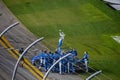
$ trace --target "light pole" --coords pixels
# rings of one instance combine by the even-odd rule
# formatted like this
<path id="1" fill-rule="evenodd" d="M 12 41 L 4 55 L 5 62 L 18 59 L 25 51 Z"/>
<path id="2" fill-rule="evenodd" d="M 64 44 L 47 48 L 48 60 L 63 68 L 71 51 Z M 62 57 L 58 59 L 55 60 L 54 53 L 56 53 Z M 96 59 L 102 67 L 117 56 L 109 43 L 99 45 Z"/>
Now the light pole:
<path id="1" fill-rule="evenodd" d="M 29 45 L 20 56 L 19 59 L 18 59 L 16 64 L 15 65 L 12 77 L 12 80 L 16 79 L 15 78 L 16 73 L 18 66 L 19 63 L 22 58 L 29 49 L 38 42 L 44 39 L 44 37 L 42 37 L 38 39 Z"/>
<path id="2" fill-rule="evenodd" d="M 19 24 L 19 22 L 15 22 L 15 23 L 9 26 L 4 30 L 3 30 L 1 34 L 0 32 L 0 38 L 9 30 L 13 28 L 14 27 Z"/>

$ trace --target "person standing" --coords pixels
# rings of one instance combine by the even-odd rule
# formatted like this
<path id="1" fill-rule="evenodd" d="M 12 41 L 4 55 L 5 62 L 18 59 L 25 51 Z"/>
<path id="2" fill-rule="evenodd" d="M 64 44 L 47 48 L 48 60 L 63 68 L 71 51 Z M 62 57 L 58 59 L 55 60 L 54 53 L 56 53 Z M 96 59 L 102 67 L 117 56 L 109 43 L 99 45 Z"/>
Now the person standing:
<path id="1" fill-rule="evenodd" d="M 20 55 L 21 54 L 24 52 L 24 48 L 20 48 L 19 51 Z"/>
<path id="2" fill-rule="evenodd" d="M 24 52 L 24 48 L 20 48 L 19 51 L 20 55 L 21 54 Z M 24 58 L 22 57 L 21 61 L 20 66 L 23 67 L 24 61 L 23 62 Z"/>
<path id="3" fill-rule="evenodd" d="M 52 57 L 53 59 L 53 63 L 55 63 L 60 57 L 59 53 L 57 52 L 59 51 L 55 51 L 55 52 Z M 56 64 L 54 68 L 53 67 L 53 72 L 59 72 L 59 64 L 60 63 Z"/>
<path id="4" fill-rule="evenodd" d="M 61 51 L 61 46 L 62 46 L 65 35 L 64 32 L 63 33 L 60 29 L 59 31 L 59 34 L 60 36 L 58 44 L 58 50 Z"/>
<path id="5" fill-rule="evenodd" d="M 67 73 L 67 58 L 62 59 L 59 63 L 59 73 L 62 74 L 63 73 Z M 63 50 L 60 56 L 60 58 L 66 55 L 66 52 L 64 51 Z"/>
<path id="6" fill-rule="evenodd" d="M 88 71 L 88 67 L 89 57 L 88 52 L 85 51 L 84 54 L 83 61 L 85 65 L 86 71 L 87 73 Z"/>
<path id="7" fill-rule="evenodd" d="M 53 64 L 53 53 L 50 51 L 48 54 L 48 60 L 49 58 L 48 62 L 49 64 L 48 68 L 50 68 Z"/>
<path id="8" fill-rule="evenodd" d="M 69 56 L 68 57 L 68 73 L 75 73 L 75 69 L 74 65 L 75 59 L 75 55 L 73 54 Z"/>
<path id="9" fill-rule="evenodd" d="M 44 54 L 45 64 L 44 67 L 46 73 L 49 67 L 49 56 L 47 51 L 45 49 Z"/>
<path id="10" fill-rule="evenodd" d="M 45 63 L 45 54 L 43 50 L 42 50 L 40 54 L 39 53 L 40 62 L 40 66 L 43 67 L 44 67 Z"/>

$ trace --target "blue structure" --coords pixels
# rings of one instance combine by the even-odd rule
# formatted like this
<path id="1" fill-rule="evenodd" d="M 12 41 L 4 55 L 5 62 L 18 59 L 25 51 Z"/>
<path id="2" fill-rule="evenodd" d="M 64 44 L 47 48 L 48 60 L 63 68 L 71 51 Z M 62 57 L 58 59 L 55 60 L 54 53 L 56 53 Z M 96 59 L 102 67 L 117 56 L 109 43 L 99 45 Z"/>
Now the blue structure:
<path id="1" fill-rule="evenodd" d="M 45 65 L 45 53 L 42 51 L 39 55 L 40 61 L 40 65 L 41 67 Z"/>

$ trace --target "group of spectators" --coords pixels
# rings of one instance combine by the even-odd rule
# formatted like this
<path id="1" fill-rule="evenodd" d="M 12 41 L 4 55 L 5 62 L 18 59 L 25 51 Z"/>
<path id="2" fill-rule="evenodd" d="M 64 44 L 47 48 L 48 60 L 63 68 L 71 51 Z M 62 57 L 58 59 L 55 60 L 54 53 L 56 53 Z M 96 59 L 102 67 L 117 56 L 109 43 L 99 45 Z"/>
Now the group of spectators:
<path id="1" fill-rule="evenodd" d="M 64 50 L 58 51 L 60 50 L 56 50 L 53 54 L 52 52 L 47 52 L 47 50 L 41 51 L 40 54 L 34 57 L 33 56 L 32 63 L 34 66 L 36 64 L 36 60 L 38 65 L 39 63 L 39 68 L 40 70 L 43 66 L 45 72 L 59 59 L 69 53 L 73 54 L 69 56 L 60 61 L 58 64 L 56 64 L 52 70 L 52 72 L 56 72 L 61 74 L 64 73 L 75 73 L 75 67 L 74 66 L 76 62 L 75 59 L 76 58 L 78 53 L 77 52 L 75 49 L 71 49 L 73 50 L 70 50 L 66 52 Z M 80 61 L 84 62 L 86 58 L 88 61 L 88 54 L 85 54 L 82 60 Z"/>

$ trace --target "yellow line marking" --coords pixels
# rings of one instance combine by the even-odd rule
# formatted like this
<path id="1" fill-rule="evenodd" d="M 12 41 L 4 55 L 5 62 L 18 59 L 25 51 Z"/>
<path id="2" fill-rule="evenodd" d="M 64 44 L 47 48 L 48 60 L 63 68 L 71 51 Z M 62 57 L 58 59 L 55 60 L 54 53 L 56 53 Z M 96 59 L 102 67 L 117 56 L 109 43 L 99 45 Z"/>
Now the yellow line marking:
<path id="1" fill-rule="evenodd" d="M 24 64 L 23 64 L 32 74 L 36 76 L 38 80 L 42 80 L 42 78 L 38 75 L 36 75 L 36 74 L 28 65 Z"/>
<path id="2" fill-rule="evenodd" d="M 6 48 L 8 48 L 0 39 L 0 44 L 5 48 L 9 51 L 7 52 L 10 52 L 11 55 L 15 57 L 15 59 L 18 59 L 18 56 L 14 54 L 12 54 L 12 51 Z"/>
<path id="3" fill-rule="evenodd" d="M 31 72 L 34 76 L 36 76 L 36 77 L 38 80 L 42 80 L 42 78 L 40 78 L 44 76 L 43 73 L 39 71 L 35 66 L 33 66 L 27 58 L 24 58 L 24 60 L 23 60 L 25 64 L 22 65 Z M 0 40 L 0 43 L 4 48 L 13 48 L 14 49 L 14 47 L 10 43 L 4 36 L 2 36 L 2 40 Z M 19 52 L 17 50 L 14 50 L 14 52 L 12 50 L 9 49 L 7 49 L 9 53 L 12 54 L 15 57 L 15 59 L 18 59 L 18 57 L 20 55 Z M 8 45 L 6 46 L 5 43 Z M 41 76 L 38 76 L 41 75 Z M 2 40 L 4 40 L 2 41 Z M 3 41 L 5 41 L 3 42 Z M 6 42 L 4 43 L 4 42 Z M 27 65 L 27 64 L 29 64 Z M 33 68 L 31 69 L 31 68 Z M 32 70 L 32 69 L 34 69 Z M 36 72 L 38 72 L 36 73 Z"/>
<path id="4" fill-rule="evenodd" d="M 3 36 L 2 35 L 2 40 L 4 40 L 4 41 L 10 48 L 14 48 L 7 39 Z"/>
<path id="5" fill-rule="evenodd" d="M 32 65 L 28 60 L 29 59 L 24 59 L 24 62 L 28 63 L 31 67 L 36 67 Z M 42 72 L 41 74 L 37 68 L 36 68 L 32 68 L 43 77 L 44 76 Z"/>

